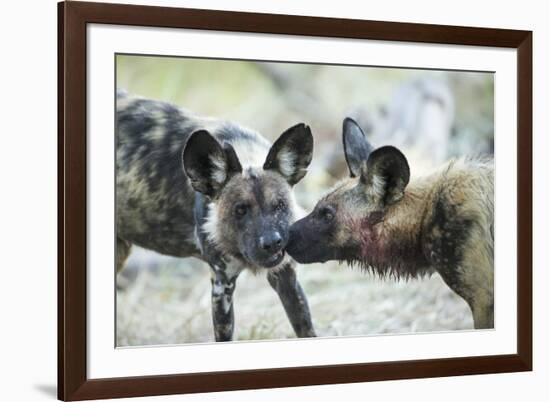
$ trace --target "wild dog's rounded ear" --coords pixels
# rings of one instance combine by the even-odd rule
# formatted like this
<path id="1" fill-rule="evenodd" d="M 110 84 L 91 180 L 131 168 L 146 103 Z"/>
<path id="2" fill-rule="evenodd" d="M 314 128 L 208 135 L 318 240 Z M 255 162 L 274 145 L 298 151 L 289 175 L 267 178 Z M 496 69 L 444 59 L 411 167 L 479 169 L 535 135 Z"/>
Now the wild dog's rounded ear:
<path id="1" fill-rule="evenodd" d="M 390 205 L 398 201 L 403 197 L 404 191 L 410 179 L 410 169 L 406 158 L 401 151 L 392 146 L 384 146 L 372 151 L 369 157 L 361 172 L 361 183 L 365 185 L 367 193 L 372 196 L 375 200 L 379 200 L 383 205 Z"/>
<path id="2" fill-rule="evenodd" d="M 239 160 L 235 150 L 230 143 L 225 142 L 223 146 L 226 158 L 228 169 L 229 175 L 238 173 L 242 173 L 242 167 Z"/>
<path id="3" fill-rule="evenodd" d="M 359 125 L 351 118 L 348 117 L 343 120 L 343 142 L 345 157 L 350 173 L 350 177 L 358 177 L 361 173 L 361 166 L 368 158 L 373 149 L 372 145 L 368 141 Z"/>
<path id="4" fill-rule="evenodd" d="M 193 189 L 210 197 L 215 197 L 230 177 L 234 174 L 242 171 L 242 169 L 232 145 L 227 144 L 223 147 L 207 130 L 200 130 L 193 133 L 188 139 L 183 152 L 183 167 L 186 174 L 189 178 Z"/>
<path id="5" fill-rule="evenodd" d="M 313 138 L 310 128 L 306 125 L 301 123 L 286 130 L 274 143 L 269 152 L 263 167 L 266 170 L 276 170 L 287 180 L 290 185 L 298 183 L 305 175 L 312 158 L 313 150 Z"/>

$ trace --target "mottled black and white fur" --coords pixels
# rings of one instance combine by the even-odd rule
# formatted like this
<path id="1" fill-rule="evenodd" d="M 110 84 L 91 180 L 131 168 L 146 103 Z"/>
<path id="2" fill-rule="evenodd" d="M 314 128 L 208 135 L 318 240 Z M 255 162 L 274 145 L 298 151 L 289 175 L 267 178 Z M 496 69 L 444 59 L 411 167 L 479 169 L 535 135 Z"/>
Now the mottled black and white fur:
<path id="1" fill-rule="evenodd" d="M 212 309 L 215 338 L 218 342 L 231 340 L 234 332 L 233 294 L 239 273 L 244 269 L 265 270 L 268 281 L 278 294 L 293 328 L 299 337 L 315 336 L 306 297 L 296 277 L 295 262 L 283 252 L 288 239 L 288 230 L 295 217 L 296 206 L 291 189 L 305 174 L 312 157 L 313 141 L 310 129 L 302 123 L 285 131 L 273 145 L 259 134 L 234 124 L 198 117 L 169 103 L 129 96 L 120 90 L 117 94 L 116 207 L 117 241 L 117 272 L 121 269 L 133 245 L 176 257 L 197 257 L 210 265 L 212 276 Z"/>

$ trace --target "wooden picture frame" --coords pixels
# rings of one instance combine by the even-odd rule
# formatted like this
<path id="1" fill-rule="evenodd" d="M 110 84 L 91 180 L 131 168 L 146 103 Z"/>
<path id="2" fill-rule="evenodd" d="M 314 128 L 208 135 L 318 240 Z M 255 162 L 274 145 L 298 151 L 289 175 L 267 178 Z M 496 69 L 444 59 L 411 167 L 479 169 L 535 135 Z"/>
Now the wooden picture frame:
<path id="1" fill-rule="evenodd" d="M 283 387 L 490 373 L 496 373 L 532 370 L 532 32 L 525 31 L 356 20 L 158 7 L 80 2 L 58 3 L 58 262 L 58 397 L 62 400 L 75 400 Z M 86 287 L 87 241 L 86 70 L 87 23 L 262 33 L 429 43 L 509 48 L 517 50 L 517 156 L 518 160 L 517 223 L 517 354 L 503 355 L 320 366 L 136 377 L 89 379 L 87 375 L 87 310 Z"/>

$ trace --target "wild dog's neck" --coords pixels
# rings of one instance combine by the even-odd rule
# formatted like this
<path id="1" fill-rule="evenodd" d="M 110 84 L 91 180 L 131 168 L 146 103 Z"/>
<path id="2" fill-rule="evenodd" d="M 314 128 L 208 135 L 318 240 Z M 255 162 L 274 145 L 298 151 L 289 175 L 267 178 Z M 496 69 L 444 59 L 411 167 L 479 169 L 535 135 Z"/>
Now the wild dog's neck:
<path id="1" fill-rule="evenodd" d="M 374 212 L 363 218 L 360 224 L 360 247 L 361 263 L 382 275 L 390 274 L 399 277 L 415 276 L 422 273 L 429 267 L 422 252 L 421 241 L 422 227 L 427 205 L 426 194 L 419 188 L 411 185 L 402 199 L 382 212 Z"/>

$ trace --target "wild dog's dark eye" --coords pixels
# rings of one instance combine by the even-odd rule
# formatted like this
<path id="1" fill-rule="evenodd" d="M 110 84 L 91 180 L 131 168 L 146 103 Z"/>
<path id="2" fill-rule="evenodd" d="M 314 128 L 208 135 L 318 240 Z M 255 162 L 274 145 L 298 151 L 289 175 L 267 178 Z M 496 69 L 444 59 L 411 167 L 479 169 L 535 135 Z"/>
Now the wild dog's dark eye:
<path id="1" fill-rule="evenodd" d="M 237 204 L 234 209 L 234 213 L 238 218 L 242 218 L 243 217 L 247 214 L 249 207 L 248 205 L 244 203 L 239 203 L 241 204 Z"/>
<path id="2" fill-rule="evenodd" d="M 319 215 L 324 221 L 328 223 L 332 221 L 334 219 L 335 215 L 335 211 L 333 207 L 331 206 L 326 206 L 322 208 L 321 208 L 319 212 Z"/>
<path id="3" fill-rule="evenodd" d="M 275 210 L 283 212 L 284 211 L 287 209 L 287 205 L 285 201 L 285 200 L 280 199 L 274 204 L 274 208 Z"/>

